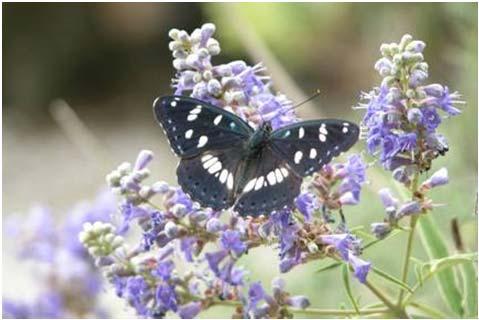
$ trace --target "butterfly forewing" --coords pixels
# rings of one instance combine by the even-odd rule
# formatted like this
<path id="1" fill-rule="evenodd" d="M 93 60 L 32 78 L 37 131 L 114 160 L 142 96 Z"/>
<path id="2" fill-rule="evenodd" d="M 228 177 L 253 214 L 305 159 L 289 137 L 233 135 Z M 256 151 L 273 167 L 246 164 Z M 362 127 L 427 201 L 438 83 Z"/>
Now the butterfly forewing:
<path id="1" fill-rule="evenodd" d="M 164 129 L 173 150 L 176 154 L 183 158 L 187 158 L 196 156 L 208 150 L 218 150 L 240 145 L 246 141 L 253 131 L 251 127 L 239 117 L 227 111 L 196 99 L 182 96 L 165 96 L 155 100 L 153 107 L 156 118 Z"/>
<path id="2" fill-rule="evenodd" d="M 261 214 L 268 214 L 272 211 L 281 209 L 292 204 L 295 197 L 299 194 L 302 179 L 293 172 L 291 170 L 283 159 L 272 151 L 269 147 L 265 147 L 259 152 L 255 158 L 246 160 L 241 171 L 241 177 L 238 177 L 238 198 L 233 209 L 244 216 L 246 215 L 257 216 Z"/>
<path id="3" fill-rule="evenodd" d="M 317 120 L 300 122 L 282 128 L 272 133 L 271 145 L 274 151 L 288 162 L 289 166 L 299 175 L 303 177 L 310 175 L 314 172 L 318 171 L 323 165 L 328 163 L 332 158 L 349 149 L 357 141 L 359 133 L 359 129 L 357 125 L 348 121 L 332 119 L 326 119 L 322 120 Z"/>
<path id="4" fill-rule="evenodd" d="M 225 209 L 231 207 L 234 202 L 234 190 L 236 182 L 237 169 L 241 160 L 238 156 L 238 151 L 234 148 L 230 148 L 219 151 L 208 151 L 195 157 L 182 159 L 177 169 L 178 182 L 184 191 L 189 194 L 192 200 L 199 202 L 202 206 L 209 207 L 215 210 Z"/>

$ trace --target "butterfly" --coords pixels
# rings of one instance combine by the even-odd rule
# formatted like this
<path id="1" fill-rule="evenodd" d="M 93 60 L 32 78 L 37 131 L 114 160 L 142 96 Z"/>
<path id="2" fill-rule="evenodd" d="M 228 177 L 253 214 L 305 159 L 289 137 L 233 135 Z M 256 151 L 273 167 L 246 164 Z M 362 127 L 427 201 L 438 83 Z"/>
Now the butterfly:
<path id="1" fill-rule="evenodd" d="M 238 116 L 228 111 L 200 100 L 184 96 L 164 96 L 156 99 L 153 104 L 155 117 L 164 130 L 173 152 L 181 158 L 177 170 L 178 183 L 189 196 L 204 207 L 209 207 L 215 210 L 227 209 L 231 207 L 241 215 L 256 216 L 285 208 L 292 208 L 296 197 L 299 193 L 303 177 L 313 174 L 334 157 L 349 149 L 358 140 L 359 128 L 354 123 L 343 120 L 325 119 L 298 122 L 273 131 L 270 122 L 264 122 L 259 128 L 255 129 Z"/>

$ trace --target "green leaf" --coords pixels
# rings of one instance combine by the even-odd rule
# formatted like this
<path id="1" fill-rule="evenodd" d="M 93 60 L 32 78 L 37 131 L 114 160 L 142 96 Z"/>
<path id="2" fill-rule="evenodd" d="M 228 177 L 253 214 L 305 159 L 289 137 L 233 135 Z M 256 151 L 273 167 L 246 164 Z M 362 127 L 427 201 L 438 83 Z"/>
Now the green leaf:
<path id="1" fill-rule="evenodd" d="M 477 296 L 477 274 L 473 263 L 465 263 L 460 270 L 460 273 L 463 280 L 464 289 L 463 290 L 463 300 L 462 304 L 466 311 L 466 316 L 472 317 L 476 318 L 478 313 Z"/>
<path id="2" fill-rule="evenodd" d="M 438 259 L 448 257 L 449 254 L 445 242 L 434 223 L 433 218 L 430 214 L 419 217 L 418 225 L 422 243 L 429 257 L 433 259 Z M 454 271 L 450 269 L 445 269 L 437 273 L 437 282 L 444 302 L 448 304 L 452 311 L 461 316 L 464 314 L 461 294 L 457 286 Z"/>
<path id="3" fill-rule="evenodd" d="M 477 259 L 477 253 L 461 253 L 463 254 L 458 254 L 440 259 L 436 259 L 429 261 L 425 263 L 421 266 L 422 272 L 423 277 L 428 276 L 441 271 L 444 269 L 452 267 L 459 264 L 467 263 L 472 262 Z"/>
<path id="4" fill-rule="evenodd" d="M 410 292 L 412 292 L 412 289 L 405 283 L 393 276 L 375 267 L 372 267 L 372 271 L 379 276 L 401 287 L 405 289 Z"/>
<path id="5" fill-rule="evenodd" d="M 349 272 L 349 268 L 347 264 L 342 264 L 342 276 L 345 289 L 347 295 L 352 305 L 356 312 L 356 314 L 359 314 L 359 308 L 353 295 L 350 284 Z"/>
<path id="6" fill-rule="evenodd" d="M 316 273 L 320 273 L 326 271 L 331 270 L 343 264 L 340 262 L 335 262 L 333 263 L 320 268 L 316 271 Z"/>

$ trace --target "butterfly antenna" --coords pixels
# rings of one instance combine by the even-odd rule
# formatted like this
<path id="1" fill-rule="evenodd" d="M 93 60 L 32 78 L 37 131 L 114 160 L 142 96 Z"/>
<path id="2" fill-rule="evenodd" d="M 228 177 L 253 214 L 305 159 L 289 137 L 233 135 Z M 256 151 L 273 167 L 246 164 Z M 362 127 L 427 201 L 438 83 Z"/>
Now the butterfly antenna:
<path id="1" fill-rule="evenodd" d="M 293 106 L 290 110 L 293 110 L 310 101 L 314 99 L 320 95 L 320 91 L 318 88 L 315 93 L 303 101 Z"/>

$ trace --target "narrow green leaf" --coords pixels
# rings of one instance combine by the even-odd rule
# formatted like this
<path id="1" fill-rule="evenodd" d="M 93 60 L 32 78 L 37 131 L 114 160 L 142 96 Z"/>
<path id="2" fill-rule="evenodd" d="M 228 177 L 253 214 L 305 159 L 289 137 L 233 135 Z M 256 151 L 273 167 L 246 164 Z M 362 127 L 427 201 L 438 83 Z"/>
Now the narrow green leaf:
<path id="1" fill-rule="evenodd" d="M 342 264 L 342 276 L 345 289 L 347 295 L 352 305 L 356 312 L 356 314 L 359 314 L 359 308 L 353 295 L 350 284 L 349 272 L 349 268 L 347 264 Z"/>
<path id="2" fill-rule="evenodd" d="M 379 276 L 401 287 L 405 289 L 410 292 L 412 292 L 412 289 L 405 283 L 393 276 L 375 267 L 372 267 L 372 271 Z"/>
<path id="3" fill-rule="evenodd" d="M 335 262 L 333 263 L 320 268 L 316 271 L 316 273 L 320 273 L 326 271 L 334 269 L 339 266 L 343 264 L 340 262 Z"/>
<path id="4" fill-rule="evenodd" d="M 462 276 L 464 286 L 463 293 L 463 300 L 462 304 L 466 311 L 466 316 L 470 317 L 477 318 L 478 311 L 477 298 L 477 274 L 473 263 L 466 263 L 462 265 L 460 270 L 461 278 Z"/>
<path id="5" fill-rule="evenodd" d="M 447 257 L 449 254 L 445 242 L 434 223 L 433 218 L 430 214 L 419 217 L 418 225 L 422 243 L 429 257 L 435 259 Z M 448 304 L 452 311 L 461 316 L 463 315 L 464 311 L 462 305 L 462 299 L 461 294 L 457 286 L 454 271 L 451 269 L 445 269 L 437 273 L 437 282 L 444 302 Z"/>

